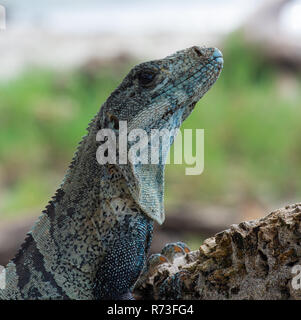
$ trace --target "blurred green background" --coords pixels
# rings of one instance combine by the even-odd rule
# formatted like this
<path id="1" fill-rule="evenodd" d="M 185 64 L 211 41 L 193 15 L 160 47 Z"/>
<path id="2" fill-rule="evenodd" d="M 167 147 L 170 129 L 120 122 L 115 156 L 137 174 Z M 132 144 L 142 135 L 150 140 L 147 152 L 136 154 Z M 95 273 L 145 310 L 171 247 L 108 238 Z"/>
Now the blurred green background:
<path id="1" fill-rule="evenodd" d="M 245 33 L 240 30 L 225 35 L 220 43 L 224 56 L 224 68 L 218 81 L 200 101 L 182 128 L 194 129 L 205 128 L 205 169 L 201 176 L 185 176 L 185 165 L 166 165 L 166 204 L 167 216 L 192 214 L 205 217 L 202 223 L 206 220 L 223 221 L 203 235 L 206 236 L 234 222 L 261 217 L 280 206 L 300 201 L 301 195 L 301 89 L 301 74 L 296 65 L 274 59 L 254 42 L 246 41 Z M 91 118 L 132 67 L 141 60 L 125 55 L 121 52 L 119 57 L 104 62 L 102 59 L 91 59 L 80 65 L 72 68 L 29 67 L 15 77 L 0 80 L 0 222 L 17 220 L 39 215 L 61 182 L 75 150 Z M 193 237 L 188 233 L 185 238 L 195 249 L 200 243 L 202 230 Z M 229 210 L 236 213 L 235 217 L 228 214 Z M 162 238 L 162 244 L 170 239 Z"/>
<path id="2" fill-rule="evenodd" d="M 223 51 L 225 64 L 223 72 L 215 85 L 199 103 L 192 115 L 185 123 L 183 128 L 205 128 L 205 172 L 200 176 L 184 176 L 184 165 L 168 165 L 166 173 L 166 205 L 172 207 L 188 201 L 193 201 L 201 204 L 225 204 L 229 205 L 248 200 L 269 203 L 297 199 L 301 193 L 301 128 L 300 124 L 301 114 L 300 102 L 301 88 L 300 76 L 296 74 L 296 86 L 294 94 L 286 95 L 279 86 L 282 75 L 278 67 L 261 57 L 256 50 L 246 46 L 239 33 L 233 33 L 225 42 Z M 36 209 L 44 206 L 60 182 L 79 140 L 84 135 L 87 124 L 110 93 L 120 82 L 135 61 L 116 66 L 108 65 L 97 68 L 82 68 L 66 73 L 43 70 L 32 70 L 9 82 L 0 84 L 0 156 L 1 196 L 0 211 L 1 219 L 14 217 L 25 214 L 32 214 Z"/>

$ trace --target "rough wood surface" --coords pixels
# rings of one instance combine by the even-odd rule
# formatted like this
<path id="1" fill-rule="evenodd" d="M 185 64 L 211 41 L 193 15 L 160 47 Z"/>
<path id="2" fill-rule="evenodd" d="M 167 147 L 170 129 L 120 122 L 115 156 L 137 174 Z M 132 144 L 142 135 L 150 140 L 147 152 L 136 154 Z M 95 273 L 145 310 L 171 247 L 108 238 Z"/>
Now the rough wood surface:
<path id="1" fill-rule="evenodd" d="M 228 229 L 206 240 L 198 251 L 194 251 L 187 254 L 175 257 L 173 261 L 162 263 L 149 271 L 146 277 L 137 282 L 135 290 L 135 298 L 146 299 L 301 299 L 301 289 L 294 289 L 292 285 L 292 279 L 297 275 L 292 273 L 293 267 L 301 264 L 301 202 L 275 211 L 261 219 L 241 223 L 237 225 L 233 225 Z"/>

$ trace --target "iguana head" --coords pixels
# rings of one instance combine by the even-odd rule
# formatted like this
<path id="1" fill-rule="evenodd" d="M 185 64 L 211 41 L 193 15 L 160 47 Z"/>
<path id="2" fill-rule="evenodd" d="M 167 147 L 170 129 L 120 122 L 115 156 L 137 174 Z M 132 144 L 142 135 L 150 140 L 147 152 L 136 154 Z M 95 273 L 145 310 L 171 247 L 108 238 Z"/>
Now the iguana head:
<path id="1" fill-rule="evenodd" d="M 142 129 L 149 133 L 152 129 L 165 130 L 178 129 L 191 112 L 198 101 L 209 89 L 217 79 L 223 66 L 222 52 L 215 48 L 202 48 L 194 46 L 176 53 L 163 59 L 146 62 L 138 65 L 133 68 L 115 91 L 111 95 L 103 106 L 100 120 L 102 128 L 110 128 L 118 132 L 120 121 L 127 121 L 128 132 L 134 129 Z M 126 180 L 133 198 L 146 214 L 160 224 L 164 221 L 164 207 L 163 203 L 164 191 L 164 163 L 173 139 L 170 139 L 169 147 L 161 147 L 161 162 L 157 164 L 134 164 L 130 161 L 125 165 L 116 164 Z"/>

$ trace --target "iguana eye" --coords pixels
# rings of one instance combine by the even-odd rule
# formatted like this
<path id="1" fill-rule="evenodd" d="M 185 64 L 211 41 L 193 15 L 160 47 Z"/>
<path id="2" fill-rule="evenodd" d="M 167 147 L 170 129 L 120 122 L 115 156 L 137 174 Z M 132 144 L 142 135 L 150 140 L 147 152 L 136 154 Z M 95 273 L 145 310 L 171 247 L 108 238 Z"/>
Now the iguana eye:
<path id="1" fill-rule="evenodd" d="M 156 73 L 150 70 L 146 70 L 148 71 L 141 71 L 138 75 L 137 77 L 139 81 L 139 84 L 146 87 L 147 86 L 148 86 L 152 83 L 156 76 Z"/>
<path id="2" fill-rule="evenodd" d="M 114 129 L 119 130 L 119 121 L 117 117 L 113 115 L 109 115 L 109 119 L 112 124 Z"/>

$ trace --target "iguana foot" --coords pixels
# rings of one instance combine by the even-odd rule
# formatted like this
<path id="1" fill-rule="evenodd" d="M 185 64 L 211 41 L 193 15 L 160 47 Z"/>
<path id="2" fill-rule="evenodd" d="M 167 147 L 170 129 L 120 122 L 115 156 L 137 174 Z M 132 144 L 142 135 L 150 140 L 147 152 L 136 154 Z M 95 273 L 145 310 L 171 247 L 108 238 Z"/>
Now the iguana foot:
<path id="1" fill-rule="evenodd" d="M 157 254 L 152 254 L 148 259 L 141 273 L 141 274 L 134 287 L 134 291 L 142 286 L 143 286 L 151 279 L 155 277 L 159 269 L 161 264 L 172 264 L 176 258 L 183 256 L 184 258 L 190 251 L 189 247 L 185 243 L 181 242 L 170 243 L 165 245 L 161 252 Z M 173 280 L 177 282 L 176 279 Z"/>
<path id="2" fill-rule="evenodd" d="M 166 244 L 159 254 L 152 254 L 148 259 L 146 265 L 141 274 L 140 279 L 146 272 L 148 276 L 156 270 L 157 270 L 158 266 L 164 263 L 173 263 L 174 259 L 180 256 L 183 256 L 187 254 L 190 250 L 188 246 L 184 243 L 182 242 L 176 242 L 172 243 Z"/>

